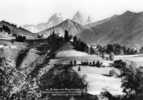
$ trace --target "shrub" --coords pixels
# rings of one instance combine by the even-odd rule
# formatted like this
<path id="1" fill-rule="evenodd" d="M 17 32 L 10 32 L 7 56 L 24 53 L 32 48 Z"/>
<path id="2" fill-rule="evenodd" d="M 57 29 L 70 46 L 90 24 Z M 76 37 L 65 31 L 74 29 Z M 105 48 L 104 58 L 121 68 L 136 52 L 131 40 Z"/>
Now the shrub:
<path id="1" fill-rule="evenodd" d="M 27 39 L 26 38 L 25 36 L 17 35 L 16 36 L 16 41 L 23 42 Z"/>
<path id="2" fill-rule="evenodd" d="M 85 66 L 89 65 L 87 61 L 83 61 L 82 63 L 81 61 L 81 65 Z"/>
<path id="3" fill-rule="evenodd" d="M 95 65 L 97 67 L 101 67 L 102 65 L 103 64 L 99 61 L 97 61 Z"/>
<path id="4" fill-rule="evenodd" d="M 118 60 L 114 61 L 115 62 L 111 65 L 114 67 L 120 69 L 126 66 L 126 63 L 121 60 Z"/>

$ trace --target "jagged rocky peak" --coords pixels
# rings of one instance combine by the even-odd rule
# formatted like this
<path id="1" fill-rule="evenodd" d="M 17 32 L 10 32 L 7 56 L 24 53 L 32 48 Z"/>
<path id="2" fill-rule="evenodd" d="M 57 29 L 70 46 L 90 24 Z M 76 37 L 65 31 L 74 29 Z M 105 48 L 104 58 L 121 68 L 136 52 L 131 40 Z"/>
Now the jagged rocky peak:
<path id="1" fill-rule="evenodd" d="M 66 17 L 62 17 L 64 16 L 60 13 L 56 13 L 52 15 L 49 19 L 47 25 L 48 23 L 48 27 L 51 27 L 57 25 L 66 19 L 64 18 Z"/>
<path id="2" fill-rule="evenodd" d="M 83 12 L 79 11 L 77 11 L 73 17 L 72 20 L 78 23 L 83 25 L 91 23 L 93 19 L 87 14 Z"/>
<path id="3" fill-rule="evenodd" d="M 32 32 L 36 33 L 44 30 L 57 25 L 64 21 L 66 18 L 61 15 L 63 14 L 59 13 L 54 13 L 49 19 L 47 22 L 40 23 L 36 25 L 28 25 L 22 26 L 26 29 L 27 29 Z"/>
<path id="4" fill-rule="evenodd" d="M 63 20 L 63 15 L 60 13 L 56 13 L 52 15 L 49 19 L 49 21 L 52 20 Z"/>

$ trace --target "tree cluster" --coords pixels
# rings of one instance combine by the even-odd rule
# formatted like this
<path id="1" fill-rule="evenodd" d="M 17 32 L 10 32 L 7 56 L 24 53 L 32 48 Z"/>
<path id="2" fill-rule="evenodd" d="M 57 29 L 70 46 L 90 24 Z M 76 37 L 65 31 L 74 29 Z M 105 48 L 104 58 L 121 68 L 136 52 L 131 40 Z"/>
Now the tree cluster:
<path id="1" fill-rule="evenodd" d="M 67 42 L 71 42 L 74 48 L 75 49 L 79 51 L 88 52 L 88 48 L 87 44 L 82 41 L 75 36 L 73 36 L 69 35 L 68 31 L 66 29 L 65 32 L 64 37 L 61 37 L 54 33 L 56 32 L 54 32 L 47 38 L 49 45 L 54 46 L 53 48 L 57 48 L 63 44 Z M 72 40 L 74 41 L 71 41 Z"/>
<path id="2" fill-rule="evenodd" d="M 10 30 L 8 26 L 4 25 L 3 24 L 1 28 L 0 26 L 0 32 L 4 31 L 8 33 L 9 35 L 11 31 Z"/>
<path id="3" fill-rule="evenodd" d="M 61 37 L 56 34 L 55 33 L 54 31 L 47 39 L 47 42 L 51 50 L 56 50 L 60 48 L 65 42 L 63 37 Z"/>
<path id="4" fill-rule="evenodd" d="M 122 78 L 122 85 L 121 85 L 123 89 L 123 91 L 125 94 L 125 96 L 120 100 L 142 100 L 139 98 L 142 98 L 143 88 L 143 73 L 141 69 L 140 68 L 136 68 L 133 63 L 129 64 L 128 64 L 125 62 L 121 60 L 118 60 L 114 62 L 113 66 L 114 66 L 120 70 L 121 72 L 120 78 L 121 76 Z"/>
<path id="5" fill-rule="evenodd" d="M 15 36 L 15 40 L 20 42 L 24 42 L 26 39 L 26 37 L 24 36 L 19 35 L 15 34 L 12 35 Z"/>
<path id="6" fill-rule="evenodd" d="M 87 52 L 88 52 L 88 48 L 89 49 L 86 43 L 85 43 L 79 39 L 75 36 L 73 38 L 73 42 L 72 43 L 75 49 L 80 51 Z"/>
<path id="7" fill-rule="evenodd" d="M 100 53 L 105 53 L 109 54 L 114 53 L 115 55 L 119 55 L 123 54 L 127 55 L 132 54 L 136 54 L 137 52 L 138 51 L 132 48 L 129 48 L 125 46 L 121 46 L 120 44 L 109 44 L 105 46 L 98 45 L 97 48 Z"/>
<path id="8" fill-rule="evenodd" d="M 85 78 L 80 77 L 78 73 L 73 70 L 72 70 L 71 66 L 67 65 L 55 65 L 54 67 L 50 69 L 47 73 L 42 76 L 40 80 L 40 85 L 39 83 L 41 90 L 51 89 L 49 88 L 56 89 L 83 89 L 87 88 L 87 84 L 84 79 Z M 45 84 L 46 83 L 48 84 Z"/>

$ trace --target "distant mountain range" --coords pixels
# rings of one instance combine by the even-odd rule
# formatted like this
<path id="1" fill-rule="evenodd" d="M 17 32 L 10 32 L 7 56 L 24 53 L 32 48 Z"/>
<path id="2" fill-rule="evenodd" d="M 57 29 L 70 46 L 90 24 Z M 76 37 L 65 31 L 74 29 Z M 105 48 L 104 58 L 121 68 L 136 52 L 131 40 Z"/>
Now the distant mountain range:
<path id="1" fill-rule="evenodd" d="M 8 25 L 8 27 L 13 31 L 10 31 L 14 34 L 21 34 L 29 38 L 33 38 L 33 39 L 37 38 L 37 35 L 40 34 L 45 38 L 49 36 L 50 34 L 54 32 L 62 36 L 63 35 L 65 30 L 68 30 L 70 35 L 75 35 L 83 41 L 89 44 L 98 44 L 105 45 L 111 43 L 118 43 L 127 46 L 132 47 L 139 48 L 143 46 L 143 12 L 135 13 L 136 12 L 127 11 L 120 15 L 115 15 L 99 21 L 95 22 L 91 20 L 90 21 L 90 17 L 79 12 L 78 12 L 70 19 L 68 19 L 64 17 L 63 18 L 61 14 L 55 14 L 49 19 L 47 23 L 41 23 L 37 25 L 27 25 L 24 30 L 24 28 L 18 27 L 5 21 L 1 21 L 0 24 L 1 25 Z M 28 31 L 28 30 L 32 30 L 31 29 L 34 31 L 38 31 L 36 33 Z"/>
<path id="2" fill-rule="evenodd" d="M 93 22 L 91 17 L 90 17 L 86 14 L 83 13 L 79 11 L 77 11 L 73 17 L 74 18 L 68 18 L 62 17 L 64 16 L 60 13 L 56 13 L 51 16 L 47 22 L 38 24 L 36 25 L 25 25 L 22 27 L 34 33 L 37 33 L 45 30 L 52 27 L 57 25 L 68 19 L 72 19 L 71 20 L 78 23 L 79 24 L 83 25 L 88 24 L 92 22 Z"/>
<path id="3" fill-rule="evenodd" d="M 64 21 L 66 18 L 64 18 L 60 13 L 56 13 L 54 14 L 49 18 L 48 22 L 42 23 L 40 23 L 36 25 L 25 25 L 22 27 L 34 33 L 36 33 L 44 30 L 57 25 Z"/>

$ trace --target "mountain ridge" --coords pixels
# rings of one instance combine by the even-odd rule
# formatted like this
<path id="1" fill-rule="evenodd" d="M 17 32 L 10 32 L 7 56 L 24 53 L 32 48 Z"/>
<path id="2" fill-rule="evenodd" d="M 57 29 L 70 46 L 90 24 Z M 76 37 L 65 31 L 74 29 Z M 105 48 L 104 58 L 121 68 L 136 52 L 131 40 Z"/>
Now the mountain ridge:
<path id="1" fill-rule="evenodd" d="M 79 11 L 78 11 L 72 16 L 74 17 L 68 18 L 64 17 L 61 13 L 56 13 L 51 16 L 48 20 L 47 22 L 40 23 L 36 25 L 31 25 L 33 24 L 29 25 L 25 25 L 22 27 L 34 33 L 38 33 L 52 27 L 57 25 L 68 19 L 72 20 L 77 23 L 83 25 L 88 24 L 92 22 L 93 22 L 92 18 L 89 16 Z"/>
<path id="2" fill-rule="evenodd" d="M 43 31 L 38 33 L 44 35 L 44 37 L 48 37 L 52 32 L 56 32 L 55 33 L 60 35 L 63 36 L 65 32 L 66 29 L 68 31 L 70 35 L 77 35 L 77 33 L 79 33 L 84 27 L 81 25 L 69 19 L 66 19 L 66 20 L 59 24 L 48 29 L 47 29 Z"/>
<path id="3" fill-rule="evenodd" d="M 83 30 L 78 36 L 80 38 L 87 43 L 93 43 L 105 45 L 109 43 L 118 43 L 132 47 L 140 48 L 143 44 L 143 14 L 142 12 L 136 13 L 129 11 L 127 11 L 123 13 L 123 14 L 112 17 L 108 20 L 100 24 L 91 26 L 92 27 L 89 27 L 92 32 L 86 31 Z"/>
<path id="4" fill-rule="evenodd" d="M 47 20 L 49 21 L 45 22 L 34 25 L 30 24 L 32 25 L 24 25 L 23 27 L 28 30 L 34 33 L 37 33 L 46 29 L 57 25 L 66 19 L 61 15 L 63 14 L 60 13 L 55 13 Z"/>

